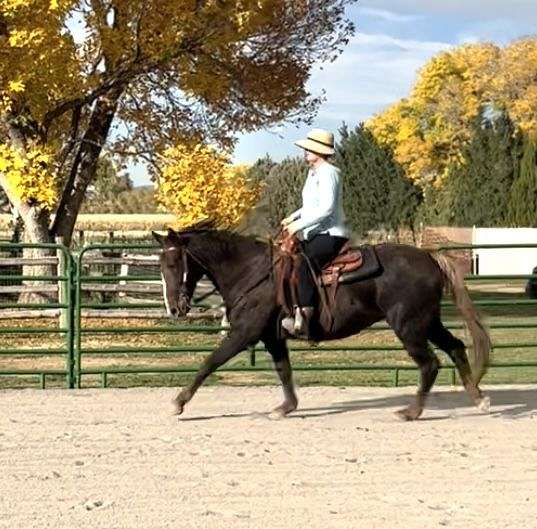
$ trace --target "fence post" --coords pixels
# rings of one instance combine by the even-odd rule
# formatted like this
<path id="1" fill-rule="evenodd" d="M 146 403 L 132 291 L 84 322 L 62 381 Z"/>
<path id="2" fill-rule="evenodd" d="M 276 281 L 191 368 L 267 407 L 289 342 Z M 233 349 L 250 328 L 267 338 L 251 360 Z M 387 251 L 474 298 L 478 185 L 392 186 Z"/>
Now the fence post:
<path id="1" fill-rule="evenodd" d="M 74 297 L 73 300 L 73 328 L 74 332 L 73 345 L 73 352 L 74 374 L 75 372 L 74 382 L 75 388 L 80 389 L 81 387 L 81 347 L 82 343 L 81 332 L 81 306 L 82 298 L 81 277 L 83 268 L 82 259 L 84 251 L 83 247 L 79 252 L 76 259 L 73 259 L 73 279 L 74 277 L 73 286 Z"/>
<path id="2" fill-rule="evenodd" d="M 73 260 L 70 252 L 65 249 L 63 237 L 57 237 L 55 243 L 61 246 L 56 249 L 57 263 L 57 275 L 61 277 L 66 277 L 67 281 L 62 279 L 58 280 L 58 303 L 66 306 L 60 309 L 59 327 L 66 330 L 65 335 L 66 357 L 65 363 L 66 375 L 66 387 L 70 389 L 74 388 L 74 321 L 73 316 L 74 312 L 73 297 L 73 275 L 72 271 L 73 265 Z"/>
<path id="3" fill-rule="evenodd" d="M 67 257 L 62 250 L 62 248 L 56 248 L 57 266 L 57 276 L 66 276 L 69 268 L 67 261 Z M 68 282 L 62 280 L 58 280 L 58 303 L 64 304 L 68 302 L 68 289 L 69 287 Z M 59 322 L 61 328 L 66 328 L 68 324 L 68 309 L 64 308 L 60 308 L 60 318 Z M 63 246 L 63 237 L 56 237 L 55 244 Z"/>

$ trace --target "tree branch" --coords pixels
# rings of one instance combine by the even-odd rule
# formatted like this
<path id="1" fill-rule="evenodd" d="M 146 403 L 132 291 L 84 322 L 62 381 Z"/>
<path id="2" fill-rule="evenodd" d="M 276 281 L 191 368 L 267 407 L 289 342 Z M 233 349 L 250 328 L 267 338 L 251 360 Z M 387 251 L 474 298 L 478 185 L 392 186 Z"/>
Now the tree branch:
<path id="1" fill-rule="evenodd" d="M 51 231 L 55 235 L 63 237 L 65 244 L 70 244 L 75 221 L 82 203 L 87 187 L 94 176 L 99 156 L 106 141 L 117 107 L 118 102 L 122 94 L 122 88 L 117 88 L 105 97 L 97 101 L 89 121 L 87 129 L 81 142 L 73 163 L 69 177 L 64 188 Z"/>

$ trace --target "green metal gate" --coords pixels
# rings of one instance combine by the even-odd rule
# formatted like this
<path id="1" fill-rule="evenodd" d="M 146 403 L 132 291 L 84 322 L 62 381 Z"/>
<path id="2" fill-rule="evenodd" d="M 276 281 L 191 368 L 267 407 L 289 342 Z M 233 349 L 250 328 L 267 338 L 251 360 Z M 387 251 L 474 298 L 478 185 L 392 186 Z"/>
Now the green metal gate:
<path id="1" fill-rule="evenodd" d="M 0 349 L 1 357 L 12 356 L 18 357 L 29 356 L 35 357 L 56 355 L 63 356 L 65 360 L 64 369 L 16 369 L 4 368 L 0 369 L 0 376 L 26 376 L 31 375 L 39 377 L 41 387 L 45 389 L 47 376 L 65 376 L 65 385 L 69 388 L 74 387 L 74 364 L 73 360 L 74 346 L 74 311 L 73 266 L 74 262 L 71 254 L 67 248 L 60 244 L 19 244 L 1 242 L 0 251 L 23 251 L 27 249 L 36 249 L 47 250 L 56 260 L 57 274 L 40 276 L 16 274 L 5 274 L 0 267 L 0 282 L 14 282 L 22 284 L 29 281 L 33 283 L 58 283 L 58 298 L 57 302 L 37 303 L 23 303 L 1 300 L 0 309 L 29 309 L 38 311 L 51 310 L 59 310 L 58 326 L 54 328 L 24 327 L 8 327 L 0 326 L 0 337 L 18 335 L 49 335 L 60 334 L 63 338 L 63 347 L 55 348 L 46 347 L 38 348 L 5 347 Z M 27 263 L 26 267 L 41 261 L 38 259 L 23 260 L 15 258 L 3 258 L 3 267 L 9 263 Z"/>
<path id="2" fill-rule="evenodd" d="M 0 375 L 37 375 L 43 388 L 48 376 L 63 376 L 67 387 L 82 387 L 85 376 L 100 377 L 101 385 L 106 387 L 110 375 L 138 374 L 188 373 L 196 370 L 196 366 L 182 367 L 150 365 L 130 365 L 132 358 L 212 352 L 214 344 L 178 345 L 147 347 L 109 345 L 98 338 L 103 336 L 170 335 L 199 332 L 214 334 L 226 329 L 218 325 L 169 324 L 156 326 L 119 327 L 113 325 L 87 326 L 83 315 L 86 310 L 163 310 L 163 301 L 138 303 L 89 299 L 85 290 L 95 285 L 161 281 L 160 274 L 124 275 L 114 273 L 93 275 L 90 269 L 92 252 L 109 252 L 111 262 L 120 262 L 118 255 L 125 251 L 155 252 L 155 246 L 138 244 L 108 244 L 94 245 L 83 248 L 75 257 L 63 245 L 28 245 L 1 243 L 0 249 L 42 248 L 55 252 L 58 257 L 58 274 L 47 276 L 0 275 L 0 280 L 58 282 L 60 295 L 56 303 L 22 305 L 13 301 L 0 304 L 0 309 L 29 308 L 38 310 L 56 309 L 60 311 L 59 325 L 55 328 L 0 327 L 0 335 L 32 335 L 61 333 L 63 347 L 53 348 L 0 348 L 0 356 L 35 356 L 63 355 L 66 366 L 62 369 L 0 369 Z M 492 329 L 536 329 L 536 338 L 521 342 L 494 343 L 494 350 L 517 348 L 537 348 L 537 300 L 527 299 L 509 300 L 494 297 L 474 302 L 479 307 L 519 307 L 536 317 L 535 321 L 519 322 L 498 320 L 488 326 Z M 401 372 L 414 371 L 416 367 L 392 363 L 388 364 L 330 365 L 308 365 L 294 367 L 298 371 L 391 371 L 393 384 L 398 386 Z M 315 351 L 402 351 L 402 345 L 370 343 L 358 346 L 326 345 L 315 347 Z M 249 371 L 254 372 L 271 370 L 270 366 L 259 366 L 255 354 L 265 349 L 256 346 L 246 353 L 248 361 L 222 368 L 218 372 Z M 529 275 L 469 276 L 465 279 L 470 282 L 525 280 L 537 277 Z M 492 248 L 503 249 L 537 247 L 533 245 L 493 245 L 444 247 L 440 251 Z M 527 362 L 494 362 L 491 367 L 505 367 L 536 368 L 537 361 Z M 115 366 L 94 365 L 94 358 L 120 358 Z M 312 346 L 302 344 L 291 348 L 291 351 L 312 351 Z M 452 383 L 456 380 L 454 368 L 450 363 L 442 367 L 450 371 Z M 378 324 L 373 330 L 388 330 L 388 325 Z M 447 326 L 452 329 L 461 329 L 461 323 L 452 323 Z M 446 309 L 454 306 L 450 301 L 445 300 L 442 304 Z M 88 345 L 84 340 L 93 338 L 95 343 Z"/>

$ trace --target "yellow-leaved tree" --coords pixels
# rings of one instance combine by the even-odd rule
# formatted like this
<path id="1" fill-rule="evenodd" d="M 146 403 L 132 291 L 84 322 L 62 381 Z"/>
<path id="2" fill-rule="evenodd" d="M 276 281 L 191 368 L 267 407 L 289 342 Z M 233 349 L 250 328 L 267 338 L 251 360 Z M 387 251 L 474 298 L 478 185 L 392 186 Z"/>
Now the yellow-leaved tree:
<path id="1" fill-rule="evenodd" d="M 206 219 L 212 219 L 220 227 L 231 228 L 237 225 L 241 219 L 258 201 L 262 186 L 247 179 L 247 166 L 232 165 L 228 156 L 204 144 L 181 144 L 166 150 L 162 158 L 160 174 L 158 178 L 158 201 L 164 208 L 177 216 L 176 228 L 181 228 Z"/>
<path id="2" fill-rule="evenodd" d="M 0 184 L 15 211 L 23 218 L 28 242 L 47 242 L 59 236 L 69 246 L 75 222 L 87 188 L 95 176 L 98 159 L 103 149 L 123 161 L 143 158 L 152 164 L 156 155 L 186 140 L 231 148 L 236 132 L 252 131 L 281 121 L 310 121 L 321 99 L 308 93 L 306 86 L 313 64 L 334 59 L 341 51 L 354 27 L 345 17 L 345 6 L 354 0 L 10 0 L 0 0 Z"/>
<path id="3" fill-rule="evenodd" d="M 526 38 L 514 42 L 503 48 L 487 43 L 466 45 L 443 52 L 434 57 L 420 70 L 415 84 L 408 97 L 396 103 L 370 120 L 367 125 L 380 143 L 391 148 L 397 161 L 404 167 L 408 177 L 424 188 L 431 186 L 441 186 L 454 164 L 461 163 L 463 149 L 472 140 L 475 120 L 488 113 L 505 113 L 518 129 L 532 137 L 537 137 L 537 88 L 535 82 L 537 75 L 537 38 Z"/>

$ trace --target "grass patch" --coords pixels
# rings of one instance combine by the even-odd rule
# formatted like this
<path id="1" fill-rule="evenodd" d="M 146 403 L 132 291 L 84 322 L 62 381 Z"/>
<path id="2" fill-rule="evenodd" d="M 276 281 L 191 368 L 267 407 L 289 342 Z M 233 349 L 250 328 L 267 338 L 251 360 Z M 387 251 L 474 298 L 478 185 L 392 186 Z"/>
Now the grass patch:
<path id="1" fill-rule="evenodd" d="M 203 330 L 207 323 L 199 324 L 200 332 L 167 332 L 165 328 L 179 328 L 183 323 L 159 320 L 127 319 L 123 320 L 85 319 L 81 322 L 84 330 L 112 328 L 116 331 L 127 329 L 129 333 L 84 333 L 82 337 L 82 368 L 99 371 L 118 368 L 153 369 L 178 368 L 196 370 L 208 353 L 193 351 L 196 346 L 213 350 L 222 338 L 219 333 Z M 344 386 L 363 385 L 388 386 L 394 384 L 395 372 L 379 369 L 385 365 L 406 367 L 414 365 L 405 351 L 389 349 L 401 345 L 391 330 L 383 330 L 374 327 L 348 339 L 325 343 L 304 351 L 292 351 L 293 347 L 307 345 L 301 342 L 290 342 L 292 364 L 295 369 L 295 379 L 298 385 L 323 385 Z M 65 347 L 65 336 L 57 332 L 47 333 L 42 331 L 58 329 L 58 322 L 53 320 L 0 320 L 0 327 L 0 371 L 15 369 L 56 370 L 65 368 L 66 360 L 65 355 L 4 354 L 1 350 L 21 348 L 28 351 L 36 349 L 60 349 Z M 528 343 L 537 342 L 537 305 L 480 305 L 478 308 L 490 330 L 495 347 L 490 360 L 501 363 L 516 362 L 537 363 L 537 346 L 527 347 Z M 208 384 L 247 385 L 264 385 L 278 383 L 268 355 L 260 350 L 256 355 L 256 366 L 268 371 L 244 372 L 231 372 L 219 371 L 209 379 Z M 191 379 L 192 373 L 144 373 L 140 374 L 107 374 L 107 385 L 114 387 L 123 387 L 144 385 L 159 386 L 181 386 Z M 486 290 L 480 290 L 482 284 L 471 283 L 472 299 L 480 301 L 528 301 L 522 291 L 524 282 L 503 282 L 494 292 L 489 291 L 490 283 L 484 282 Z M 485 378 L 484 383 L 537 383 L 537 367 L 511 367 L 507 368 L 491 368 Z M 39 387 L 40 383 L 38 376 L 13 377 L 0 375 L 0 387 Z M 245 368 L 250 367 L 250 355 L 246 351 L 228 363 L 226 367 Z M 416 384 L 417 371 L 399 371 L 399 385 Z M 164 349 L 171 347 L 193 348 L 184 352 L 168 352 L 136 353 L 137 349 L 151 348 Z M 460 323 L 459 316 L 452 307 L 444 307 L 443 318 L 445 322 Z M 101 386 L 101 375 L 84 375 L 83 387 Z M 111 354 L 91 353 L 92 349 L 111 348 L 133 348 L 134 352 L 124 352 Z M 49 376 L 46 380 L 47 387 L 63 387 L 66 381 L 60 376 Z M 378 370 L 357 371 L 329 370 L 335 367 L 356 367 L 361 366 L 379 366 Z M 439 384 L 451 384 L 452 378 L 450 370 L 442 370 L 438 379 Z M 1 333 L 8 328 L 21 330 L 32 328 L 37 333 L 11 334 Z M 375 347 L 381 350 L 343 351 L 343 347 Z M 463 329 L 453 329 L 454 334 L 468 342 Z M 450 363 L 446 355 L 439 351 L 439 358 L 443 364 Z M 499 324 L 520 326 L 519 328 L 493 328 Z M 145 332 L 141 328 L 162 329 L 158 332 Z M 307 371 L 303 369 L 320 367 L 324 370 Z M 509 344 L 509 348 L 502 348 L 501 344 Z M 528 323 L 532 328 L 520 327 Z"/>

